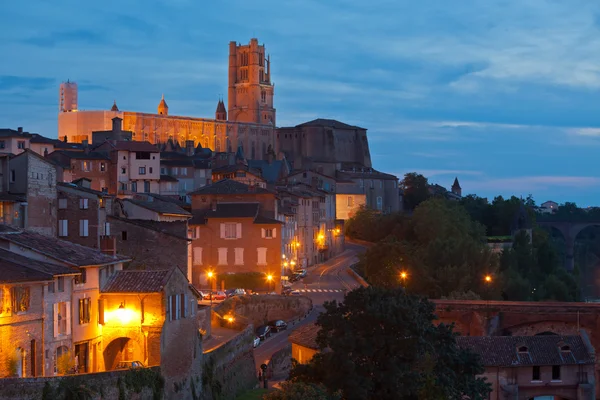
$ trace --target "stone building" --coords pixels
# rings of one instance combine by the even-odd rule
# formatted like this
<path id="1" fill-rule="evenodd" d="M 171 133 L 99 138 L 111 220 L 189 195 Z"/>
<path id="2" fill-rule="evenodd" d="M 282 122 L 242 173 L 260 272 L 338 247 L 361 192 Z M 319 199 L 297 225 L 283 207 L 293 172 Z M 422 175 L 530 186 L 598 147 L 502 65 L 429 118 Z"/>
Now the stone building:
<path id="1" fill-rule="evenodd" d="M 99 304 L 102 311 L 100 321 L 102 328 L 103 340 L 105 344 L 103 353 L 105 370 L 113 370 L 119 361 L 140 361 L 147 366 L 156 366 L 161 364 L 161 336 L 163 329 L 168 330 L 166 325 L 178 324 L 187 319 L 195 321 L 199 294 L 189 283 L 185 275 L 177 267 L 165 270 L 141 271 L 117 271 L 102 288 Z M 179 339 L 175 336 L 163 339 L 174 342 Z"/>
<path id="2" fill-rule="evenodd" d="M 478 354 L 485 368 L 483 376 L 493 386 L 489 399 L 566 399 L 591 400 L 595 398 L 595 351 L 583 329 L 579 336 L 541 335 L 535 336 L 457 336 L 457 344 Z"/>
<path id="3" fill-rule="evenodd" d="M 314 323 L 310 323 L 293 331 L 288 338 L 292 345 L 292 359 L 294 359 L 301 364 L 307 364 L 319 350 L 316 340 L 319 329 Z"/>
<path id="4" fill-rule="evenodd" d="M 342 163 L 358 164 L 366 168 L 371 168 L 371 159 L 367 136 L 367 130 L 361 127 L 353 126 L 332 119 L 317 119 L 292 127 L 277 128 L 277 154 L 283 153 L 292 164 L 294 169 L 310 169 L 331 176 L 335 176 L 335 172 L 338 168 L 337 164 Z"/>
<path id="5" fill-rule="evenodd" d="M 380 172 L 372 168 L 367 168 L 354 164 L 342 164 L 336 174 L 336 179 L 345 183 L 340 189 L 349 193 L 342 194 L 364 194 L 366 207 L 385 213 L 399 212 L 402 208 L 400 201 L 400 191 L 397 177 L 393 175 Z M 347 183 L 354 182 L 354 189 Z"/>
<path id="6" fill-rule="evenodd" d="M 224 120 L 227 115 L 221 100 L 214 119 L 172 115 L 164 96 L 159 102 L 156 113 L 148 113 L 119 110 L 115 103 L 110 110 L 78 110 L 77 87 L 74 82 L 69 82 L 70 86 L 66 87 L 62 84 L 60 90 L 61 105 L 68 98 L 69 107 L 60 106 L 58 116 L 58 136 L 72 142 L 80 143 L 85 140 L 92 143 L 92 131 L 111 131 L 114 117 L 122 118 L 124 131 L 131 132 L 132 139 L 138 141 L 148 141 L 154 144 L 165 143 L 170 139 L 180 143 L 191 141 L 196 145 L 200 144 L 204 147 L 218 152 L 227 151 L 243 146 L 254 159 L 263 157 L 269 145 L 275 148 L 275 110 L 273 106 L 273 87 L 271 83 L 270 64 L 269 58 L 265 56 L 265 49 L 253 38 L 248 46 L 237 46 L 234 42 L 230 43 L 229 70 L 229 120 Z"/>
<path id="7" fill-rule="evenodd" d="M 357 211 L 362 207 L 367 207 L 367 200 L 365 190 L 351 180 L 343 180 L 341 179 L 336 182 L 336 218 L 342 220 L 347 220 L 354 216 Z"/>
<path id="8" fill-rule="evenodd" d="M 57 215 L 56 211 L 57 191 L 56 187 L 57 179 L 56 167 L 45 158 L 28 149 L 20 154 L 11 158 L 8 167 L 10 171 L 9 180 L 9 194 L 20 195 L 26 199 L 26 203 L 21 203 L 22 220 L 24 221 L 23 227 L 47 235 L 56 236 L 57 230 Z"/>
<path id="9" fill-rule="evenodd" d="M 107 219 L 107 215 L 109 214 L 112 207 L 113 197 L 104 192 L 99 192 L 88 187 L 82 186 L 72 183 L 57 183 L 58 199 L 58 208 L 57 213 L 58 227 L 57 229 L 59 237 L 74 243 L 93 248 L 99 249 L 103 248 L 101 244 L 103 240 L 109 240 L 111 233 L 110 224 Z"/>

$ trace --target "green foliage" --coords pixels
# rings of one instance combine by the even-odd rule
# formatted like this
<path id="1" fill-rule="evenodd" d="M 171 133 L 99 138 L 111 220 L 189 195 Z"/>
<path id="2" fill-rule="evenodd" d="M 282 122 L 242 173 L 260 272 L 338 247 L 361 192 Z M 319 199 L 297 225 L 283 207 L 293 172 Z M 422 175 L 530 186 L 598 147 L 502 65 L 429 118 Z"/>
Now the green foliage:
<path id="1" fill-rule="evenodd" d="M 284 382 L 281 386 L 281 390 L 275 391 L 263 396 L 263 400 L 337 400 L 341 399 L 340 394 L 330 395 L 324 386 L 319 384 L 298 382 Z"/>
<path id="2" fill-rule="evenodd" d="M 483 379 L 475 377 L 484 371 L 476 355 L 457 347 L 453 327 L 442 324 L 434 326 L 434 305 L 426 299 L 407 294 L 404 290 L 372 287 L 355 289 L 346 295 L 343 303 L 326 302 L 324 306 L 326 311 L 318 317 L 317 324 L 321 328 L 317 336 L 317 342 L 321 351 L 306 365 L 295 364 L 290 375 L 290 381 L 324 385 L 329 394 L 340 393 L 345 400 L 382 399 L 443 399 L 456 400 L 466 398 L 481 400 L 487 397 L 489 386 Z"/>
<path id="3" fill-rule="evenodd" d="M 75 362 L 71 355 L 71 353 L 67 351 L 59 356 L 56 361 L 57 365 L 57 370 L 59 375 L 65 375 L 75 366 Z"/>
<path id="4" fill-rule="evenodd" d="M 372 242 L 376 242 L 383 239 L 390 234 L 401 238 L 404 234 L 404 228 L 409 217 L 399 213 L 393 214 L 382 214 L 379 212 L 365 207 L 361 207 L 352 218 L 347 221 L 345 225 L 345 234 L 349 237 L 356 239 L 368 241 Z"/>
<path id="5" fill-rule="evenodd" d="M 430 197 L 429 188 L 429 184 L 427 178 L 420 174 L 413 172 L 411 173 L 406 173 L 403 179 L 400 183 L 400 186 L 403 190 L 403 198 L 405 209 L 410 210 L 414 210 L 418 205 L 426 200 Z"/>
<path id="6" fill-rule="evenodd" d="M 371 248 L 360 258 L 358 269 L 371 284 L 390 288 L 404 286 L 409 292 L 435 298 L 446 297 L 453 293 L 473 292 L 476 297 L 497 297 L 497 287 L 487 287 L 482 280 L 486 274 L 495 273 L 497 262 L 484 241 L 484 228 L 479 224 L 471 220 L 466 212 L 457 203 L 438 198 L 432 198 L 420 204 L 415 210 L 411 219 L 403 219 L 394 230 L 400 234 L 391 234 Z M 409 274 L 404 281 L 399 277 L 402 271 Z"/>
<path id="7" fill-rule="evenodd" d="M 15 356 L 9 356 L 6 360 L 6 368 L 9 374 L 9 377 L 13 377 L 17 375 L 17 364 L 18 362 Z"/>
<path id="8" fill-rule="evenodd" d="M 221 288 L 221 282 L 225 281 L 225 288 L 230 289 L 240 288 L 249 289 L 255 291 L 267 291 L 269 285 L 266 279 L 266 274 L 259 272 L 250 272 L 248 273 L 220 274 L 217 275 L 217 287 Z"/>

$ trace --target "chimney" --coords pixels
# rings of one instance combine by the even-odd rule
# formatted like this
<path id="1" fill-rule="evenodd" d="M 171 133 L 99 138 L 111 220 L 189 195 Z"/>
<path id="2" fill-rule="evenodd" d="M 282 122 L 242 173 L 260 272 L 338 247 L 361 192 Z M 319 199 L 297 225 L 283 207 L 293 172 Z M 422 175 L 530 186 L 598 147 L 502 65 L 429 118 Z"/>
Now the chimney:
<path id="1" fill-rule="evenodd" d="M 47 157 L 48 155 L 48 150 L 49 149 L 45 148 L 44 153 L 44 157 Z"/>
<path id="2" fill-rule="evenodd" d="M 18 127 L 17 130 L 19 133 L 23 133 L 23 127 Z"/>
<path id="3" fill-rule="evenodd" d="M 121 132 L 122 126 L 121 124 L 122 120 L 122 119 L 118 117 L 114 117 L 113 119 L 112 117 L 112 132 Z"/>
<path id="4" fill-rule="evenodd" d="M 186 140 L 185 144 L 186 146 L 186 155 L 189 156 L 193 156 L 194 154 L 195 147 L 194 146 L 194 141 L 192 140 Z"/>

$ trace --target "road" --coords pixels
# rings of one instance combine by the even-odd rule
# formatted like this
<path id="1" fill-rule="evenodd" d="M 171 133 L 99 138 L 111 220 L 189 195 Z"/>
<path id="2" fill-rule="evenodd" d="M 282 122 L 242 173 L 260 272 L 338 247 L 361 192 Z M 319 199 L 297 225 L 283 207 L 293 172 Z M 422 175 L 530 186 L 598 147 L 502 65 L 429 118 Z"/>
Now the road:
<path id="1" fill-rule="evenodd" d="M 315 321 L 318 315 L 324 310 L 323 305 L 325 301 L 337 300 L 338 302 L 343 300 L 345 290 L 351 290 L 361 285 L 347 272 L 348 267 L 358 261 L 357 255 L 364 251 L 364 247 L 353 244 L 346 244 L 346 250 L 339 255 L 321 264 L 308 268 L 307 275 L 304 279 L 293 284 L 293 288 L 313 301 L 313 310 L 307 318 L 293 325 L 289 326 L 287 330 L 274 334 L 261 343 L 254 351 L 257 368 L 262 364 L 268 361 L 274 353 L 283 348 L 289 343 L 288 338 L 294 329 Z"/>

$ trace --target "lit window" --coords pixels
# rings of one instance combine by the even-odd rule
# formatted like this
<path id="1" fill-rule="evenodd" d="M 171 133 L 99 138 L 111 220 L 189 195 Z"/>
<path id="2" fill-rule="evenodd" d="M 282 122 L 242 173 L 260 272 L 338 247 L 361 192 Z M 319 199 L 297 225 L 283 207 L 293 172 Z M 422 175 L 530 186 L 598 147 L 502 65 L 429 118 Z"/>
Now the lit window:
<path id="1" fill-rule="evenodd" d="M 91 302 L 90 298 L 86 298 L 82 299 L 79 299 L 79 324 L 85 324 L 90 322 L 91 310 Z"/>

